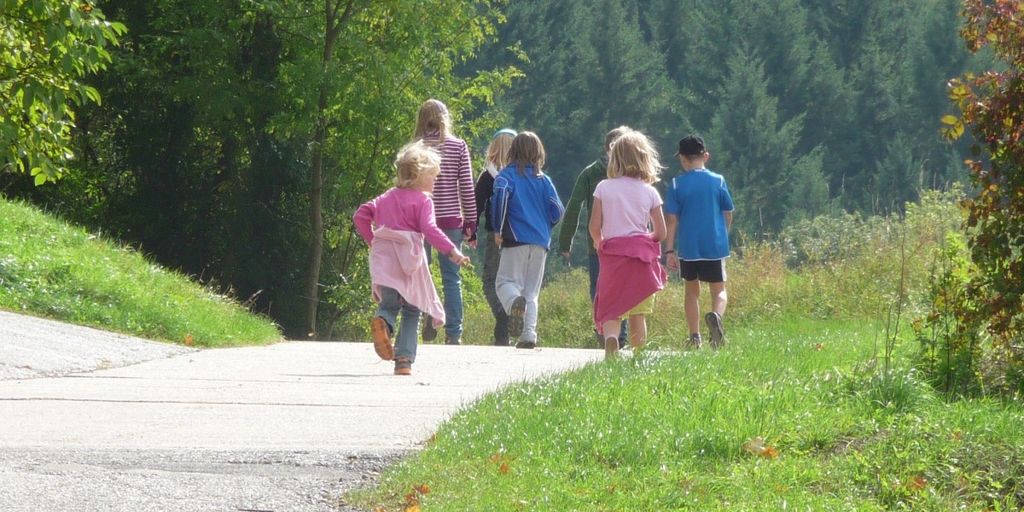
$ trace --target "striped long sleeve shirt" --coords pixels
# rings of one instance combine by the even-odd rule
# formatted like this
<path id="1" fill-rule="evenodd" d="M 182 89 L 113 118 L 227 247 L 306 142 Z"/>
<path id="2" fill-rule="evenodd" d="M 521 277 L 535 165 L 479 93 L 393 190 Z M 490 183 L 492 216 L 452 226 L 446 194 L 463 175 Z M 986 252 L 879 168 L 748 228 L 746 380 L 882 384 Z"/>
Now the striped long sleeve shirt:
<path id="1" fill-rule="evenodd" d="M 436 223 L 442 229 L 461 229 L 465 227 L 464 223 L 469 225 L 471 231 L 475 231 L 477 215 L 469 149 L 465 141 L 450 135 L 442 142 L 437 145 L 438 133 L 426 136 L 425 141 L 434 146 L 441 156 L 441 170 L 434 187 L 433 195 Z"/>

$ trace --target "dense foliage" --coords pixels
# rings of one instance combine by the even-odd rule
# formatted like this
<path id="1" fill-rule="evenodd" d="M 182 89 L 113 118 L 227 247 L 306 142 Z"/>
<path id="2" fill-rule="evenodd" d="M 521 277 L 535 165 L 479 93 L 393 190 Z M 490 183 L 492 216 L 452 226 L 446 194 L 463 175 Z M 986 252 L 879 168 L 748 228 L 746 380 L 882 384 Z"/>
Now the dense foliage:
<path id="1" fill-rule="evenodd" d="M 933 359 L 937 368 L 935 378 L 944 389 L 953 392 L 988 390 L 1024 392 L 1024 18 L 1024 5 L 1019 1 L 999 0 L 995 2 L 967 0 L 963 12 L 966 22 L 961 34 L 972 53 L 988 45 L 1001 63 L 999 67 L 979 75 L 968 74 L 949 83 L 949 95 L 962 112 L 962 119 L 951 115 L 944 118 L 947 136 L 958 139 L 968 126 L 979 143 L 973 149 L 982 159 L 967 160 L 971 179 L 977 193 L 964 202 L 968 215 L 966 223 L 970 260 L 956 254 L 947 255 L 933 285 L 933 310 L 922 327 L 920 336 L 940 354 Z"/>
<path id="2" fill-rule="evenodd" d="M 59 178 L 66 170 L 65 166 L 73 157 L 70 145 L 71 131 L 75 124 L 75 108 L 88 101 L 100 103 L 100 92 L 83 81 L 86 75 L 105 69 L 111 58 L 106 45 L 118 43 L 118 36 L 125 32 L 125 25 L 106 21 L 101 11 L 95 8 L 92 1 L 68 0 L 2 0 L 0 4 L 0 170 L 13 170 L 30 173 L 36 185 Z"/>

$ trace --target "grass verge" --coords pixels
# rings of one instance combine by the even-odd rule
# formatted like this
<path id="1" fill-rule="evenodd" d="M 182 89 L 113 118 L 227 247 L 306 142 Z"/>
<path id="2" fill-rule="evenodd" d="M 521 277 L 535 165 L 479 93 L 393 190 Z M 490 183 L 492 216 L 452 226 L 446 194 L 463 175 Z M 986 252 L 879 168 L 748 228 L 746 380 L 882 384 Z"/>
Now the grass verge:
<path id="1" fill-rule="evenodd" d="M 129 248 L 117 245 L 53 218 L 28 205 L 0 200 L 0 309 L 49 318 L 147 338 L 208 347 L 269 343 L 282 339 L 279 330 L 271 321 L 251 314 L 233 300 L 199 286 L 184 275 L 161 268 Z"/>
<path id="2" fill-rule="evenodd" d="M 511 387 L 483 399 L 445 423 L 425 450 L 385 472 L 379 488 L 350 495 L 352 501 L 373 510 L 408 510 L 413 504 L 423 510 L 898 510 L 1016 510 L 1024 501 L 1024 430 L 1019 428 L 1024 416 L 1018 406 L 989 401 L 943 402 L 909 370 L 883 375 L 864 362 L 874 359 L 876 328 L 862 321 L 784 321 L 730 330 L 730 346 L 718 352 L 704 351 L 659 355 L 654 350 L 623 361 L 594 364 L 574 372 Z"/>

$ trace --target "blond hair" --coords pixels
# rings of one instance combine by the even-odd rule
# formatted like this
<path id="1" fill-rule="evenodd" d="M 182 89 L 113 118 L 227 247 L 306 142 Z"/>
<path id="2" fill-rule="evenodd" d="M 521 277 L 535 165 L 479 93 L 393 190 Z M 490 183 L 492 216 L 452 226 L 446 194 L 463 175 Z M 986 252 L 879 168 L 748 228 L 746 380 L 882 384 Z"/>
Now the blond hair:
<path id="1" fill-rule="evenodd" d="M 534 132 L 525 131 L 518 134 L 513 140 L 510 147 L 508 157 L 509 164 L 515 164 L 520 174 L 525 174 L 525 168 L 528 166 L 533 166 L 535 175 L 539 175 L 541 172 L 546 160 L 546 154 L 542 143 L 540 139 Z"/>
<path id="2" fill-rule="evenodd" d="M 641 131 L 629 130 L 618 137 L 611 147 L 607 172 L 608 178 L 629 177 L 638 179 L 648 184 L 659 181 L 659 175 L 663 168 L 659 162 L 659 155 L 651 141 Z"/>
<path id="3" fill-rule="evenodd" d="M 421 139 L 405 145 L 400 149 L 394 162 L 397 174 L 394 185 L 398 188 L 414 188 L 424 175 L 435 175 L 440 173 L 440 156 L 437 151 L 428 146 Z"/>
<path id="4" fill-rule="evenodd" d="M 604 146 L 605 153 L 609 152 L 612 145 L 620 136 L 628 132 L 633 131 L 631 128 L 625 125 L 623 125 L 609 131 L 606 135 Z"/>
<path id="5" fill-rule="evenodd" d="M 488 147 L 486 153 L 486 163 L 491 165 L 498 171 L 500 171 L 509 164 L 509 155 L 511 146 L 515 136 L 507 131 L 499 133 L 493 138 Z"/>
<path id="6" fill-rule="evenodd" d="M 417 119 L 413 140 L 423 139 L 435 132 L 439 134 L 439 141 L 442 141 L 451 136 L 451 121 L 449 112 L 445 104 L 438 100 L 434 99 L 428 99 L 420 107 Z"/>

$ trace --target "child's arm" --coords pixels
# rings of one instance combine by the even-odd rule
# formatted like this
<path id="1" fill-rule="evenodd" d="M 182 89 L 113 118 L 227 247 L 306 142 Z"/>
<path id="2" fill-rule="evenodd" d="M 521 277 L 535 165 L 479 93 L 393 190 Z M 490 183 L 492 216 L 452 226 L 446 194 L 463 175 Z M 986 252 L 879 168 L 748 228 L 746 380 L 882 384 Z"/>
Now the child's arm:
<path id="1" fill-rule="evenodd" d="M 586 198 L 587 192 L 584 180 L 585 170 L 577 178 L 566 206 L 566 210 L 564 216 L 564 222 L 559 235 L 559 251 L 566 260 L 568 260 L 571 250 L 572 241 L 578 227 L 581 208 Z"/>
<path id="2" fill-rule="evenodd" d="M 661 241 L 666 239 L 667 231 L 665 216 L 664 217 L 662 206 L 658 205 L 650 211 L 653 227 L 652 238 L 656 241 Z"/>
<path id="3" fill-rule="evenodd" d="M 602 203 L 599 198 L 595 197 L 592 205 L 592 209 L 588 227 L 595 249 L 599 248 L 602 238 L 601 227 L 602 229 L 603 221 Z"/>
<path id="4" fill-rule="evenodd" d="M 356 229 L 359 234 L 368 245 L 372 245 L 373 237 L 373 221 L 376 211 L 376 198 L 360 206 L 357 210 L 353 217 L 353 221 Z"/>
<path id="5" fill-rule="evenodd" d="M 477 224 L 478 230 L 480 225 L 482 215 L 493 192 L 494 179 L 488 171 L 484 170 L 480 175 L 474 187 L 475 203 L 477 210 Z M 475 232 L 470 240 L 476 240 L 476 233 Z"/>
<path id="6" fill-rule="evenodd" d="M 723 216 L 725 220 L 726 224 L 727 231 L 731 230 L 731 226 L 733 219 L 733 211 L 729 210 L 730 211 L 723 211 Z"/>
<path id="7" fill-rule="evenodd" d="M 472 268 L 472 264 L 470 258 L 462 253 L 456 248 L 454 248 L 448 256 L 451 261 L 461 266 Z"/>
<path id="8" fill-rule="evenodd" d="M 491 198 L 491 221 L 495 232 L 496 242 L 500 247 L 503 229 L 507 221 L 507 211 L 509 199 L 512 192 L 511 184 L 507 178 L 500 173 L 494 182 L 493 194 Z"/>
<path id="9" fill-rule="evenodd" d="M 678 221 L 676 215 L 670 213 L 665 216 L 666 222 L 666 230 L 665 247 L 666 263 L 669 268 L 675 270 L 679 268 L 679 262 L 678 255 L 675 248 L 675 240 Z"/>
<path id="10" fill-rule="evenodd" d="M 458 176 L 458 188 L 464 219 L 463 233 L 465 238 L 471 239 L 475 239 L 478 218 L 474 192 L 474 187 L 469 150 L 465 142 L 463 142 L 463 146 L 460 152 Z"/>
<path id="11" fill-rule="evenodd" d="M 418 231 L 423 234 L 428 243 L 442 254 L 450 254 L 455 247 L 452 242 L 436 224 L 435 217 L 434 205 L 432 200 L 424 196 L 425 200 L 418 212 L 419 216 L 417 221 L 418 227 Z"/>
<path id="12" fill-rule="evenodd" d="M 562 218 L 565 212 L 565 209 L 552 182 L 548 176 L 544 176 L 548 187 L 548 204 L 547 202 L 548 216 L 549 220 L 552 226 L 556 225 Z"/>

